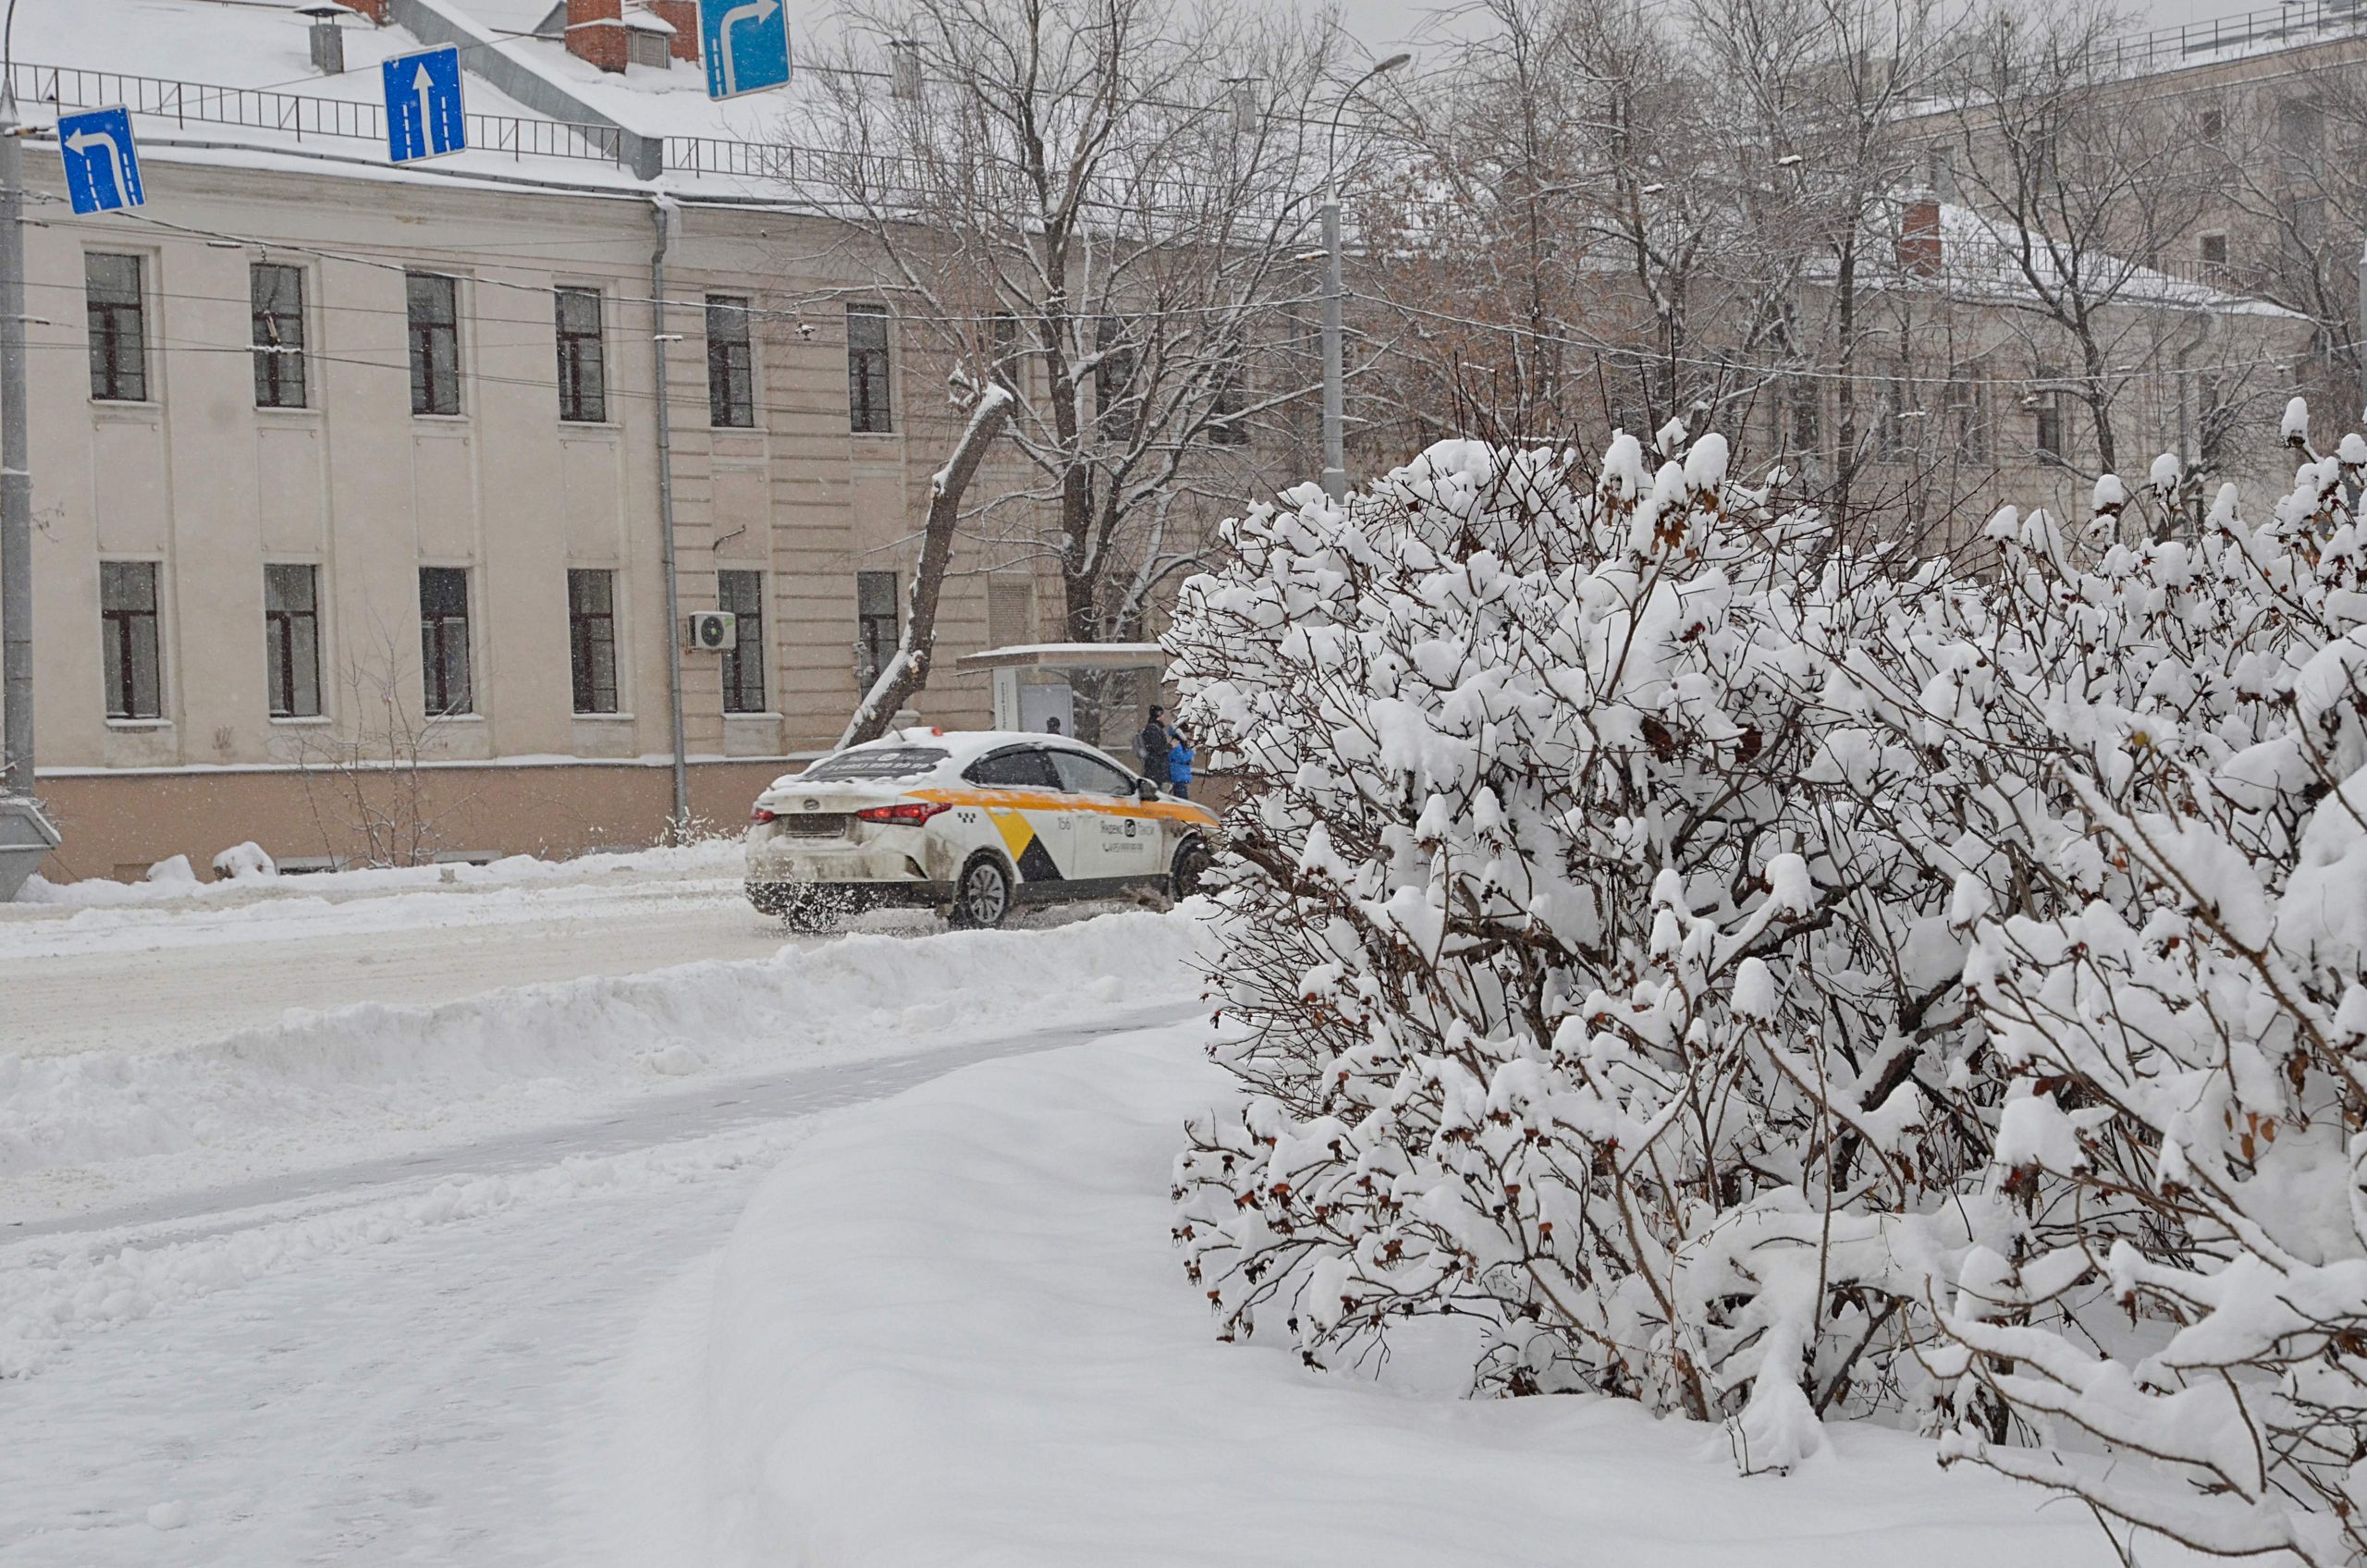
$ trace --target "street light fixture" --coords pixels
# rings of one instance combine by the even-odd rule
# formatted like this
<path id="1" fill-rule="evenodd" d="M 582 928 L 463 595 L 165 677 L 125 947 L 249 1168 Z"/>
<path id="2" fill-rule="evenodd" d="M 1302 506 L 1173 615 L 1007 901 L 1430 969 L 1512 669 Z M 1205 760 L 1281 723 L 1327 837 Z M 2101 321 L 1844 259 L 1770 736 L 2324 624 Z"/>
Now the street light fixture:
<path id="1" fill-rule="evenodd" d="M 1367 82 L 1411 62 L 1411 54 L 1401 52 L 1378 63 L 1343 92 L 1333 113 L 1327 136 L 1326 184 L 1321 211 L 1323 243 L 1327 263 L 1323 322 L 1324 392 L 1322 425 L 1324 450 L 1323 488 L 1333 502 L 1344 501 L 1346 490 L 1344 458 L 1344 376 L 1343 341 L 1343 273 L 1340 209 L 1336 161 L 1336 135 L 1346 106 Z"/>

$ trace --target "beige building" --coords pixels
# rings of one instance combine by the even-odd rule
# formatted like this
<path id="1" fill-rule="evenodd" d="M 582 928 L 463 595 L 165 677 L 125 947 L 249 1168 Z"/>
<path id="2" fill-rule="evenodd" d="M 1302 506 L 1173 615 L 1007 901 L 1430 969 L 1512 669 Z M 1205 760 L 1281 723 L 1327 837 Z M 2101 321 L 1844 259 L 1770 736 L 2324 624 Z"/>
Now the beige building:
<path id="1" fill-rule="evenodd" d="M 38 789 L 66 837 L 48 876 L 138 876 L 154 861 L 255 840 L 288 865 L 566 851 L 652 842 L 669 818 L 673 746 L 661 460 L 668 454 L 681 611 L 733 611 L 738 649 L 681 654 L 681 713 L 693 815 L 728 827 L 767 780 L 835 739 L 873 662 L 893 645 L 928 484 L 956 430 L 941 375 L 910 350 L 893 307 L 828 260 L 843 235 L 765 200 L 749 179 L 712 173 L 734 144 L 599 131 L 621 101 L 587 89 L 595 74 L 651 93 L 649 119 L 674 127 L 706 110 L 696 65 L 667 59 L 666 6 L 634 12 L 623 74 L 581 55 L 611 30 L 520 43 L 467 86 L 475 140 L 531 151 L 473 152 L 413 172 L 389 170 L 373 111 L 380 58 L 419 47 L 467 6 L 392 0 L 388 27 L 345 27 L 346 72 L 323 76 L 308 57 L 313 24 L 289 6 L 99 3 L 80 16 L 19 18 L 18 90 L 32 120 L 100 101 L 132 104 L 147 201 L 137 214 L 73 217 L 55 137 L 31 142 L 30 232 Z M 988 717 L 987 681 L 952 672 L 956 655 L 1036 637 L 1039 562 L 970 545 L 959 557 L 940 619 L 940 673 L 918 704 L 925 722 L 974 726 Z M 112 13 L 141 11 L 143 77 L 92 78 L 72 55 Z M 295 90 L 200 93 L 308 76 Z M 980 487 L 1022 482 L 990 465 Z M 662 300 L 651 269 L 664 235 Z"/>

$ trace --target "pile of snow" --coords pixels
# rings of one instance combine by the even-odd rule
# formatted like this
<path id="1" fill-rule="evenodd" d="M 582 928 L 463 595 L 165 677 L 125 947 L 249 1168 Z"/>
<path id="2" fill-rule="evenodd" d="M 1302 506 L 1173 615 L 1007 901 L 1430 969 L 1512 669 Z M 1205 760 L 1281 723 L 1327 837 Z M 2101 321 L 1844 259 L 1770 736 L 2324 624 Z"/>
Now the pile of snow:
<path id="1" fill-rule="evenodd" d="M 634 873 L 685 876 L 738 876 L 743 866 L 743 848 L 738 837 L 724 837 L 687 845 L 553 860 L 520 854 L 484 864 L 451 863 L 283 876 L 258 845 L 245 843 L 224 850 L 211 862 L 218 880 L 199 882 L 187 855 L 175 855 L 150 867 L 142 881 L 126 883 L 96 877 L 56 885 L 37 875 L 28 879 L 18 897 L 19 902 L 92 908 L 199 898 L 251 897 L 262 891 L 277 896 L 330 897 L 454 887 L 481 888 Z"/>
<path id="2" fill-rule="evenodd" d="M 2115 1559 L 2088 1517 L 1990 1476 L 1940 1472 L 1930 1441 L 1866 1427 L 1836 1429 L 1823 1452 L 1783 1485 L 1737 1476 L 1717 1429 L 1652 1418 L 1632 1402 L 1584 1396 L 1468 1403 L 1406 1376 L 1401 1358 L 1380 1385 L 1307 1373 L 1286 1350 L 1213 1344 L 1201 1302 L 1176 1288 L 1163 1182 L 1178 1121 L 1229 1096 L 1228 1081 L 1199 1060 L 1197 1031 L 1183 1031 L 975 1066 L 834 1121 L 794 1149 L 745 1213 L 720 1268 L 705 1380 L 709 1540 L 683 1543 L 683 1560 L 730 1565 L 797 1562 L 852 1568 L 1005 1563 L 1041 1568 L 1262 1563 L 1548 1565 L 1598 1560 L 1634 1568 L 1734 1562 L 1759 1567 L 2103 1568 Z M 2191 1559 L 2148 1551 L 2153 1568 Z"/>
<path id="3" fill-rule="evenodd" d="M 1122 998 L 1148 1006 L 1189 1000 L 1200 985 L 1192 966 L 1200 923 L 1192 908 L 1164 913 L 1117 913 L 1048 930 L 946 933 L 915 938 L 860 933 L 766 960 L 703 962 L 644 974 L 515 987 L 434 1006 L 355 1005 L 316 1014 L 292 1011 L 280 1024 L 165 1051 L 0 1058 L 0 1174 L 20 1205 L 40 1201 L 31 1176 L 68 1172 L 85 1188 L 96 1173 L 117 1196 L 166 1180 L 140 1167 L 160 1161 L 177 1182 L 232 1170 L 241 1176 L 454 1142 L 492 1130 L 586 1114 L 622 1096 L 679 1084 L 683 1077 L 909 1054 L 939 1043 L 1085 1017 Z"/>

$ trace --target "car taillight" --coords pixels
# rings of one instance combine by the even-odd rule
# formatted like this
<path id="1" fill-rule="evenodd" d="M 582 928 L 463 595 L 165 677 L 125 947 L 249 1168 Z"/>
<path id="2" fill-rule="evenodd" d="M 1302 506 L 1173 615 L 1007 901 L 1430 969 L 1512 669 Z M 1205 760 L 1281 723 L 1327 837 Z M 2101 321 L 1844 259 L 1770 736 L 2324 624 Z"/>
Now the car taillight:
<path id="1" fill-rule="evenodd" d="M 950 809 L 949 802 L 909 802 L 861 810 L 854 815 L 861 821 L 917 826 L 925 824 L 938 815 Z"/>
<path id="2" fill-rule="evenodd" d="M 751 823 L 759 825 L 767 824 L 777 820 L 777 814 L 765 806 L 758 804 L 753 808 L 750 816 Z"/>

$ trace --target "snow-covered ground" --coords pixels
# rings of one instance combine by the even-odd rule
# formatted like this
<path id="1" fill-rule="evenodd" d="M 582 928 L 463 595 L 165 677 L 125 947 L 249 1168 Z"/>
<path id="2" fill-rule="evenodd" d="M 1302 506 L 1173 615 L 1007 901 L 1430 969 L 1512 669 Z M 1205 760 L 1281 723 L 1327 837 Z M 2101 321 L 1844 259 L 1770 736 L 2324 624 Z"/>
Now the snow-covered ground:
<path id="1" fill-rule="evenodd" d="M 2090 1520 L 1987 1476 L 1940 1474 L 1924 1441 L 1846 1428 L 1797 1476 L 1739 1480 L 1716 1429 L 1651 1422 L 1628 1405 L 1572 1399 L 1475 1404 L 1458 1399 L 1464 1357 L 1410 1351 L 1376 1383 L 1305 1372 L 1280 1348 L 1220 1346 L 1167 1242 L 1169 1168 L 1183 1118 L 1229 1092 L 1204 1060 L 1196 913 L 1102 912 L 999 933 L 943 933 L 924 920 L 795 943 L 739 908 L 730 862 L 696 854 L 617 865 L 223 889 L 6 912 L 0 950 L 9 983 L 0 1068 L 0 1563 L 11 1568 L 411 1562 L 683 1568 L 1570 1562 L 1573 1550 L 1623 1563 L 2106 1565 L 2112 1558 Z M 373 951 L 409 965 L 398 989 L 337 1007 L 321 972 Z M 135 998 L 157 963 L 175 977 L 136 1039 L 111 1039 L 90 1020 Z M 25 1009 L 18 979 L 68 962 L 88 966 Z"/>
<path id="2" fill-rule="evenodd" d="M 1084 908 L 1000 933 L 949 933 L 919 916 L 794 943 L 739 900 L 736 856 L 710 851 L 570 865 L 296 879 L 251 886 L 57 889 L 69 901 L 0 911 L 0 1550 L 3 1564 L 656 1562 L 627 1545 L 684 1497 L 668 1391 L 703 1352 L 704 1282 L 755 1181 L 819 1121 L 963 1065 L 1197 1012 L 1191 916 Z M 98 1021 L 144 1008 L 139 1031 L 112 1036 Z"/>
<path id="3" fill-rule="evenodd" d="M 2092 1519 L 1992 1476 L 1940 1472 L 1933 1443 L 1884 1429 L 1835 1427 L 1827 1447 L 1790 1477 L 1738 1476 L 1721 1427 L 1651 1419 L 1632 1403 L 1577 1397 L 1474 1403 L 1458 1399 L 1468 1354 L 1404 1356 L 1373 1380 L 1306 1372 L 1285 1347 L 1220 1345 L 1168 1243 L 1168 1178 L 1182 1120 L 1226 1096 L 1226 1080 L 1201 1059 L 1202 1026 L 976 1065 L 815 1130 L 754 1195 L 721 1263 L 701 1386 L 702 1414 L 674 1418 L 707 1444 L 693 1538 L 646 1561 L 877 1568 L 943 1564 L 1105 1568 L 1111 1564 L 1565 1565 L 1852 1568 L 2103 1568 L 2116 1560 Z M 2148 1543 L 2151 1568 L 2191 1560 Z"/>

